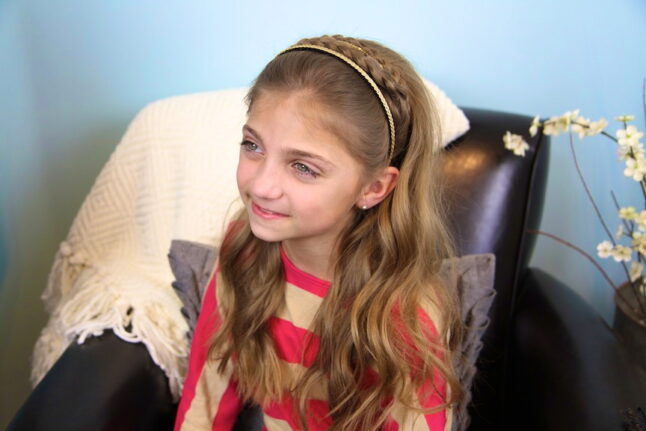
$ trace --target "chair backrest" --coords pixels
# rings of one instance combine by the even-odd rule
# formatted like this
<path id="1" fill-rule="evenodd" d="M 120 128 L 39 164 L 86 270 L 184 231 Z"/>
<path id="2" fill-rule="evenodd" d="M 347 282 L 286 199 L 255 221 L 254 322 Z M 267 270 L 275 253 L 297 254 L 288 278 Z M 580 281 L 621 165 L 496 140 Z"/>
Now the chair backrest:
<path id="1" fill-rule="evenodd" d="M 496 271 L 495 286 L 497 294 L 490 312 L 490 324 L 483 337 L 484 345 L 478 360 L 478 370 L 472 391 L 473 395 L 470 411 L 471 417 L 471 429 L 498 429 L 503 418 L 507 383 L 506 371 L 510 329 L 513 322 L 515 299 L 518 295 L 519 281 L 527 266 L 535 241 L 535 235 L 525 233 L 528 228 L 538 228 L 542 212 L 548 165 L 549 138 L 540 134 L 529 140 L 528 133 L 531 117 L 487 110 L 463 108 L 471 124 L 469 132 L 449 146 L 443 170 L 450 190 L 448 194 L 452 228 L 460 254 L 491 253 L 496 254 Z M 507 130 L 526 136 L 530 147 L 524 157 L 518 157 L 504 147 L 502 137 Z"/>

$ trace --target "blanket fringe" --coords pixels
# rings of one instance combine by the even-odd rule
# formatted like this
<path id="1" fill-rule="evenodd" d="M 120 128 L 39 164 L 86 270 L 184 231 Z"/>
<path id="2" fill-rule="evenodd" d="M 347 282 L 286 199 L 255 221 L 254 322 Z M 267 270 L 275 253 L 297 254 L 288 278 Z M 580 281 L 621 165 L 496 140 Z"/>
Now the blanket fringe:
<path id="1" fill-rule="evenodd" d="M 52 307 L 57 310 L 41 333 L 35 347 L 32 368 L 32 382 L 35 386 L 53 365 L 70 343 L 75 340 L 80 344 L 90 337 L 99 337 L 106 329 L 113 330 L 116 335 L 125 341 L 133 343 L 142 342 L 147 348 L 152 359 L 167 375 L 171 392 L 175 401 L 179 398 L 186 369 L 189 346 L 186 334 L 188 327 L 180 311 L 181 305 L 178 299 L 171 290 L 152 284 L 150 279 L 133 282 L 138 278 L 130 273 L 128 277 L 115 277 L 110 274 L 124 274 L 118 269 L 113 268 L 109 271 L 86 267 L 76 279 L 64 302 Z M 56 301 L 61 296 L 55 295 L 47 298 Z"/>

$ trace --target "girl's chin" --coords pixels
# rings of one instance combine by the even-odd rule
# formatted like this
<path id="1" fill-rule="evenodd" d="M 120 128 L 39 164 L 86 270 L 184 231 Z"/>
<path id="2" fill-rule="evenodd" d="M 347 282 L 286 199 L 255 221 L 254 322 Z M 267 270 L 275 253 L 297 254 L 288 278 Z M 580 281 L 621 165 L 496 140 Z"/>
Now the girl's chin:
<path id="1" fill-rule="evenodd" d="M 254 225 L 254 223 L 251 223 L 250 226 L 252 232 L 255 237 L 266 242 L 280 242 L 284 240 L 282 236 L 275 232 L 269 231 L 268 230 Z"/>

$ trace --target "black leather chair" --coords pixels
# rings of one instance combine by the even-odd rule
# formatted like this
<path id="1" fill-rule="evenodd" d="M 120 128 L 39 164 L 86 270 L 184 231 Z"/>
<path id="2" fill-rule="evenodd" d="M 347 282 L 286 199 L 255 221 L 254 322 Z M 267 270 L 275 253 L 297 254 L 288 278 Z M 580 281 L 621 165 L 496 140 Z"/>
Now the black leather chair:
<path id="1" fill-rule="evenodd" d="M 451 190 L 452 227 L 462 254 L 491 252 L 496 255 L 496 298 L 490 313 L 491 322 L 484 336 L 484 347 L 479 358 L 470 411 L 472 422 L 469 430 L 622 430 L 622 409 L 646 407 L 646 372 L 635 364 L 604 322 L 586 303 L 567 287 L 542 271 L 527 267 L 536 238 L 526 230 L 539 227 L 548 168 L 549 138 L 539 135 L 529 141 L 531 147 L 526 157 L 517 157 L 504 148 L 501 139 L 505 130 L 525 134 L 531 119 L 525 116 L 467 108 L 465 112 L 471 123 L 471 131 L 451 144 L 444 168 Z M 126 343 L 107 331 L 103 336 L 70 346 L 25 402 L 9 426 L 8 430 L 171 430 L 175 411 L 164 374 L 152 361 L 143 345 Z M 258 429 L 258 411 L 250 407 L 241 416 L 235 429 Z"/>

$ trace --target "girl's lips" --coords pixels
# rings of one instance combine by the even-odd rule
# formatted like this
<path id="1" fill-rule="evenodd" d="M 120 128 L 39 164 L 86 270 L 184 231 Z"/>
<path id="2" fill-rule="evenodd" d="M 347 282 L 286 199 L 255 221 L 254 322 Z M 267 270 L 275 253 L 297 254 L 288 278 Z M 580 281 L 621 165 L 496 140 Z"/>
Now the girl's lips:
<path id="1" fill-rule="evenodd" d="M 257 215 L 265 219 L 274 219 L 287 217 L 286 215 L 268 210 L 261 207 L 252 202 L 252 211 Z"/>

